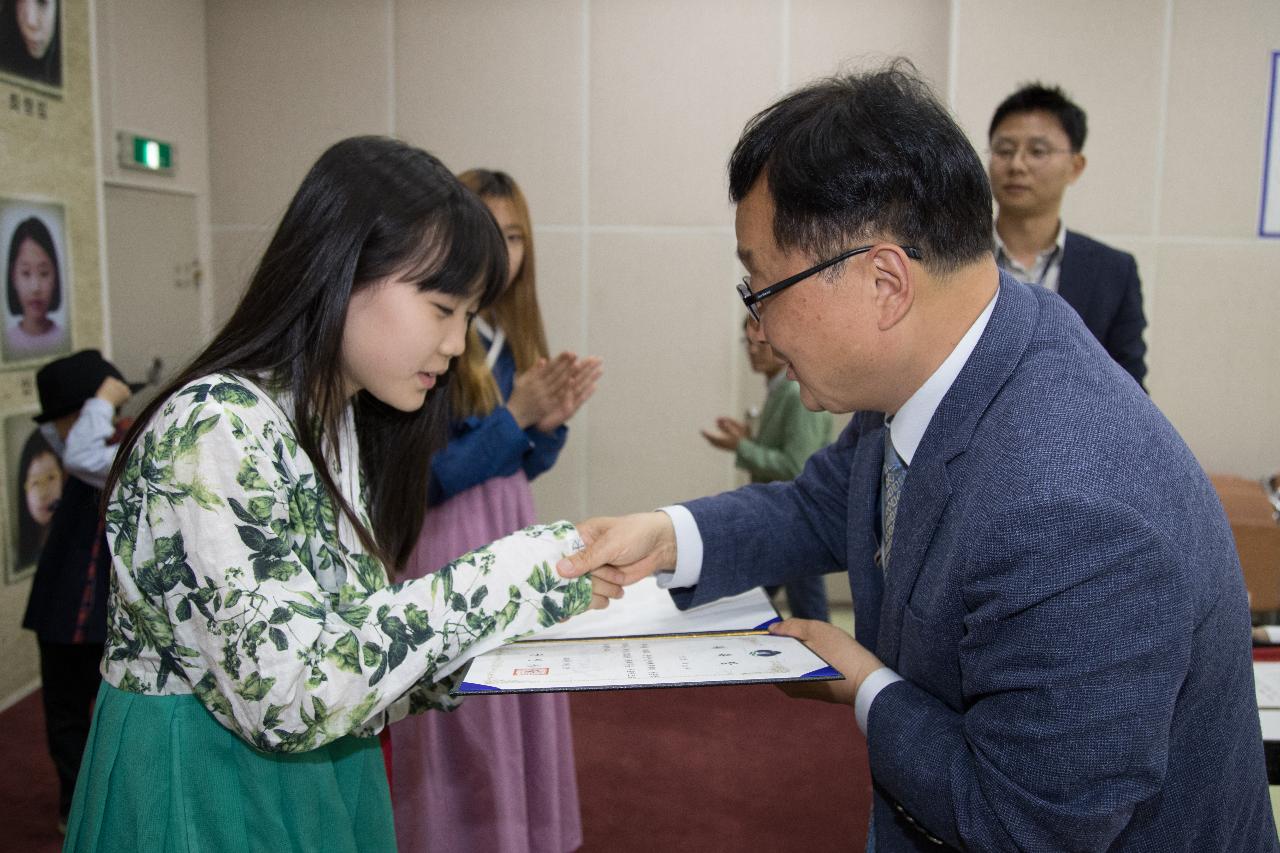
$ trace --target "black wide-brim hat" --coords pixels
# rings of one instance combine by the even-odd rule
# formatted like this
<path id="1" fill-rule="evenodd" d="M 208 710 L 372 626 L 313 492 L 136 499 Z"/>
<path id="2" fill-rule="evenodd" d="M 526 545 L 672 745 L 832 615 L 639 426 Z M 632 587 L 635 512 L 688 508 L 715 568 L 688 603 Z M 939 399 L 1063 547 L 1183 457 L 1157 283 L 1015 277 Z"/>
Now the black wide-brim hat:
<path id="1" fill-rule="evenodd" d="M 33 418 L 38 423 L 45 423 L 79 411 L 85 402 L 95 395 L 102 383 L 108 376 L 125 381 L 120 371 L 95 349 L 86 349 L 48 363 L 36 373 L 37 389 L 42 411 Z M 127 383 L 134 392 L 146 387 L 146 383 Z"/>

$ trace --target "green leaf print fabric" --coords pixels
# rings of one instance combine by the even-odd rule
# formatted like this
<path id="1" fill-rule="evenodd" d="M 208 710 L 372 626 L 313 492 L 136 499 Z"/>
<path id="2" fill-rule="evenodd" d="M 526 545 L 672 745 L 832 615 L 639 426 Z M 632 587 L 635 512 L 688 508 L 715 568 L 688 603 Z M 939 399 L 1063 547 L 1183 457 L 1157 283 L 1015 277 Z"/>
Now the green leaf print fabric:
<path id="1" fill-rule="evenodd" d="M 474 655 L 586 610 L 591 598 L 589 579 L 563 580 L 553 569 L 558 558 L 582 546 L 576 530 L 566 522 L 531 527 L 463 556 L 431 576 L 390 585 L 384 566 L 364 551 L 350 523 L 336 511 L 281 406 L 258 385 L 242 377 L 222 373 L 189 383 L 167 402 L 139 438 L 107 508 L 107 534 L 113 557 L 113 584 L 104 672 L 109 684 L 138 694 L 195 694 L 222 724 L 259 749 L 289 752 L 310 750 L 350 733 L 370 734 L 407 713 L 453 706 L 447 691 L 462 674 L 460 668 Z M 353 421 L 349 415 L 330 470 L 345 498 L 365 518 Z"/>

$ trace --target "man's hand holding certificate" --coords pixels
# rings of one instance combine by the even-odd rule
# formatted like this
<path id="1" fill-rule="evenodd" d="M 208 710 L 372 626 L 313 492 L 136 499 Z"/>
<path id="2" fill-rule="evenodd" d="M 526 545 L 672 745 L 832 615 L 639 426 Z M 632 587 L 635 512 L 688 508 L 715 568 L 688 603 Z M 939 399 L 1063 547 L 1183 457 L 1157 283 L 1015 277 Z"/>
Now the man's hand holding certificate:
<path id="1" fill-rule="evenodd" d="M 676 570 L 676 585 L 680 584 L 683 571 L 677 569 L 678 550 L 675 524 L 667 512 L 657 511 L 610 518 L 592 518 L 576 526 L 588 547 L 560 561 L 556 568 L 562 576 L 571 577 L 590 572 L 596 578 L 625 587 L 657 572 Z M 791 619 L 771 626 L 769 631 L 798 639 L 840 673 L 845 681 L 828 684 L 794 685 L 785 688 L 790 695 L 853 705 L 859 687 L 868 675 L 884 666 L 880 661 L 846 632 L 827 623 Z M 695 561 L 701 563 L 700 553 Z"/>

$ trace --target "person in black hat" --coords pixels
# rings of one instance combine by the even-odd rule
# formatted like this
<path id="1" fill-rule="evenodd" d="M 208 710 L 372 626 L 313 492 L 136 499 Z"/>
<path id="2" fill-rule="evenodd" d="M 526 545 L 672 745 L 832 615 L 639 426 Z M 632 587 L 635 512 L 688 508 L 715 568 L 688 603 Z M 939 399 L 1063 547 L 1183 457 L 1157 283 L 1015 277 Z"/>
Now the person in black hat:
<path id="1" fill-rule="evenodd" d="M 37 632 L 48 745 L 60 782 L 59 827 L 64 829 L 90 725 L 93 700 L 100 682 L 99 669 L 106 629 L 106 603 L 109 586 L 110 559 L 100 518 L 100 492 L 115 456 L 122 425 L 117 422 L 117 410 L 142 384 L 127 384 L 118 369 L 91 348 L 54 361 L 41 368 L 35 377 L 42 411 L 34 419 L 40 426 L 39 434 L 57 452 L 68 475 L 37 566 L 22 626 Z"/>

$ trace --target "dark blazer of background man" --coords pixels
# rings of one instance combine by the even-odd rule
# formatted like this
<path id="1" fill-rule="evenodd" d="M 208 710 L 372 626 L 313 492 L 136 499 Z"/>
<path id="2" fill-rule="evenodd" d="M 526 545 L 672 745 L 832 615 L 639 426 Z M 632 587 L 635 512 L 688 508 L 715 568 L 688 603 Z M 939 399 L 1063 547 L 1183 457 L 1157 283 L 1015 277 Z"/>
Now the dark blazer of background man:
<path id="1" fill-rule="evenodd" d="M 1133 256 L 1066 228 L 1060 213 L 1066 188 L 1077 180 L 1086 164 L 1083 148 L 1087 132 L 1086 114 L 1059 89 L 1035 83 L 1020 89 L 1001 102 L 990 123 L 988 172 L 998 206 L 995 227 L 997 263 L 1020 280 L 1055 290 L 1080 314 L 1086 325 L 1115 361 L 1143 385 L 1146 372 L 1143 332 L 1146 325 L 1137 266 Z"/>
<path id="2" fill-rule="evenodd" d="M 857 414 L 835 444 L 815 454 L 795 481 L 755 485 L 657 512 L 586 521 L 580 527 L 589 547 L 557 566 L 566 575 L 592 570 L 620 584 L 657 571 L 684 607 L 803 573 L 847 569 L 855 603 L 857 640 L 829 623 L 792 619 L 773 630 L 801 638 L 846 677 L 789 693 L 853 705 L 866 738 L 874 786 L 872 832 L 876 853 L 938 849 L 930 838 L 966 850 L 1280 851 L 1268 794 L 1250 654 L 1249 616 L 1241 572 L 1223 509 L 1191 452 L 1137 384 L 1114 363 L 1062 299 L 1000 273 L 991 252 L 991 196 L 981 161 L 948 113 L 906 66 L 817 83 L 784 98 L 749 122 L 729 164 L 739 253 L 750 275 L 743 298 L 759 313 L 762 332 L 799 382 L 806 406 Z"/>

